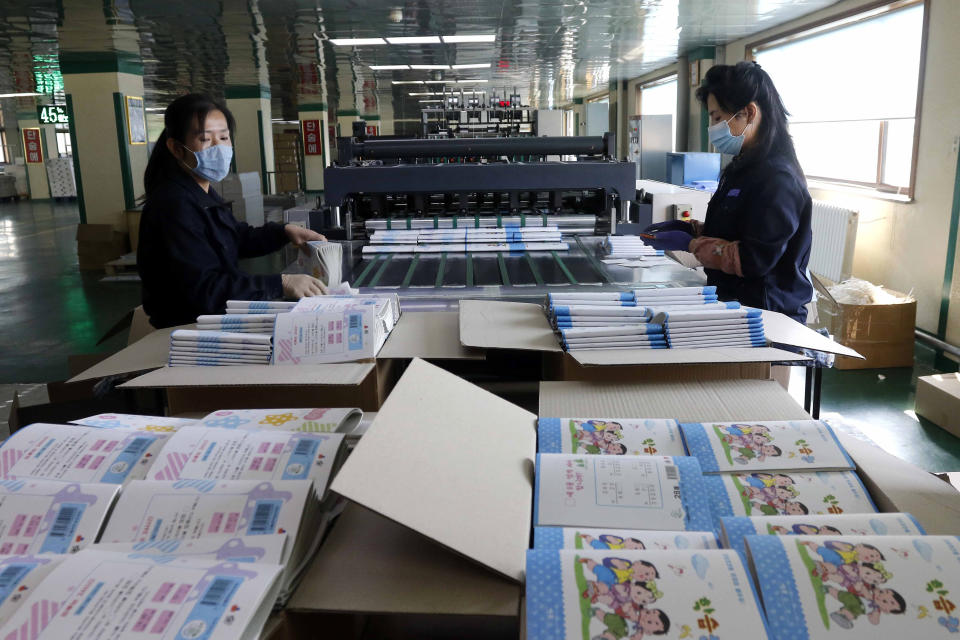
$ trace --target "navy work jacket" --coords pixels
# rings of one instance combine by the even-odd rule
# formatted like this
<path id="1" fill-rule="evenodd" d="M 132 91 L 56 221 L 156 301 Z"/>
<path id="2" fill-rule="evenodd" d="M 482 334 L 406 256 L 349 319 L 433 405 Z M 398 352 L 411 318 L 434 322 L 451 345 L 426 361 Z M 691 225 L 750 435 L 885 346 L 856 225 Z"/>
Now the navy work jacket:
<path id="1" fill-rule="evenodd" d="M 206 193 L 186 172 L 176 172 L 147 199 L 141 216 L 138 252 L 138 270 L 141 277 L 144 309 L 154 327 L 161 328 L 194 322 L 199 315 L 225 313 L 226 300 L 269 300 L 282 298 L 281 275 L 250 275 L 239 270 L 238 259 L 265 255 L 280 249 L 288 241 L 282 225 L 271 222 L 257 229 L 235 219 L 229 206 L 212 188 Z"/>
<path id="2" fill-rule="evenodd" d="M 732 165 L 725 170 L 717 190 L 709 203 L 701 235 L 739 242 L 740 261 L 743 277 L 712 269 L 706 269 L 708 284 L 716 286 L 719 300 L 739 300 L 744 305 L 780 312 L 802 323 L 806 321 L 807 311 L 805 305 L 812 299 L 813 288 L 807 273 L 811 244 L 811 218 L 812 200 L 801 172 L 783 155 L 773 155 L 765 159 L 742 166 Z"/>

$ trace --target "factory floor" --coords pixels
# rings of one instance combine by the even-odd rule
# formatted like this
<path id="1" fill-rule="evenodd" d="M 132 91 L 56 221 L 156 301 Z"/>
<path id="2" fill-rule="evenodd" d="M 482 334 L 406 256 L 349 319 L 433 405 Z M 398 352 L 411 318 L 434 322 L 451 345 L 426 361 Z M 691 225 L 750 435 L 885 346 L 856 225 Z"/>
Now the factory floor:
<path id="1" fill-rule="evenodd" d="M 97 345 L 99 339 L 141 301 L 139 283 L 101 282 L 102 272 L 78 272 L 75 234 L 79 216 L 76 203 L 34 202 L 0 202 L 0 334 L 4 343 L 0 350 L 0 436 L 5 429 L 6 415 L 15 390 L 19 390 L 26 405 L 45 401 L 45 392 L 36 384 L 68 378 L 67 355 L 114 351 L 125 346 L 125 330 Z M 916 377 L 936 373 L 933 352 L 918 345 L 914 368 L 850 371 L 826 370 L 823 377 L 822 418 L 839 420 L 859 429 L 885 450 L 930 471 L 960 471 L 960 440 L 913 413 Z M 276 259 L 249 265 L 250 270 L 262 271 L 277 267 L 280 261 Z M 802 376 L 794 375 L 790 391 L 802 401 Z"/>

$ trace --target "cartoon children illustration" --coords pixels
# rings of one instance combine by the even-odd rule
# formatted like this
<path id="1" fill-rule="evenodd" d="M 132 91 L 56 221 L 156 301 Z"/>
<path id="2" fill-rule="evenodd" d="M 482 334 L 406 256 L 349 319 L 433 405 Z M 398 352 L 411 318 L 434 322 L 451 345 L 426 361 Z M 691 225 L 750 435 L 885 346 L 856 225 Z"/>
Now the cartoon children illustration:
<path id="1" fill-rule="evenodd" d="M 611 534 L 602 534 L 596 538 L 589 534 L 578 534 L 581 540 L 595 549 L 602 550 L 619 550 L 623 549 L 640 550 L 645 550 L 645 546 L 643 542 L 635 538 L 625 538 Z"/>
<path id="2" fill-rule="evenodd" d="M 636 617 L 629 619 L 635 626 L 635 631 L 631 634 L 628 627 L 628 619 L 612 613 L 606 612 L 598 608 L 592 609 L 592 614 L 605 625 L 607 630 L 592 640 L 621 640 L 625 638 L 629 640 L 639 640 L 648 635 L 663 635 L 669 632 L 670 626 L 670 618 L 660 609 L 639 609 L 636 613 Z"/>
<path id="3" fill-rule="evenodd" d="M 795 481 L 788 475 L 781 473 L 777 474 L 759 472 L 748 474 L 734 474 L 743 484 L 756 488 L 761 489 L 772 487 L 785 487 L 795 485 Z"/>
<path id="4" fill-rule="evenodd" d="M 804 523 L 793 524 L 789 529 L 778 525 L 774 525 L 770 527 L 771 531 L 778 535 L 824 535 L 823 528 L 833 529 L 832 534 L 838 535 L 842 535 L 832 527 L 823 526 L 819 527 L 815 525 Z"/>
<path id="5" fill-rule="evenodd" d="M 717 425 L 721 431 L 731 436 L 744 436 L 759 435 L 764 436 L 767 441 L 772 440 L 769 427 L 762 425 L 733 424 L 726 426 Z"/>
<path id="6" fill-rule="evenodd" d="M 870 563 L 875 564 L 886 560 L 883 554 L 873 545 L 860 543 L 854 544 L 842 541 L 829 540 L 820 545 L 810 541 L 804 541 L 803 544 L 819 555 L 823 563 L 831 564 L 838 568 L 842 565 L 854 563 Z"/>
<path id="7" fill-rule="evenodd" d="M 755 449 L 749 446 L 742 446 L 735 449 L 740 455 L 733 459 L 739 463 L 746 464 L 755 459 L 758 462 L 763 462 L 769 457 L 778 457 L 782 455 L 782 450 L 775 445 L 764 444 Z"/>
<path id="8" fill-rule="evenodd" d="M 580 423 L 581 428 L 576 430 L 575 436 L 579 446 L 587 453 L 593 454 L 626 455 L 627 447 L 618 441 L 623 437 L 622 425 L 618 422 L 597 420 L 588 420 Z"/>
<path id="9" fill-rule="evenodd" d="M 868 620 L 875 626 L 879 623 L 881 614 L 903 614 L 906 608 L 905 600 L 899 593 L 892 589 L 886 588 L 879 588 L 869 591 L 867 595 L 862 597 L 848 591 L 842 591 L 836 587 L 830 586 L 825 588 L 825 592 L 840 602 L 842 606 L 839 610 L 830 613 L 830 619 L 842 629 L 852 629 L 856 619 L 865 614 Z M 869 606 L 870 612 L 866 613 Z"/>

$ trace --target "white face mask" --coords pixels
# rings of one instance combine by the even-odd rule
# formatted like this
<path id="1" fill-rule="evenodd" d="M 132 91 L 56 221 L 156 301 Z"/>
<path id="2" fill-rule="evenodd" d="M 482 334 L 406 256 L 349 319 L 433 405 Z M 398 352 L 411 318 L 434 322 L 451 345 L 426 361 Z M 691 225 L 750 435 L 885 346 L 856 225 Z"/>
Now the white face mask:
<path id="1" fill-rule="evenodd" d="M 201 178 L 214 182 L 218 182 L 224 179 L 229 172 L 233 154 L 232 146 L 225 144 L 217 144 L 197 152 L 192 151 L 184 145 L 181 146 L 195 156 L 196 166 L 191 168 L 191 171 Z"/>
<path id="2" fill-rule="evenodd" d="M 736 118 L 736 114 L 729 119 L 708 127 L 707 131 L 710 141 L 717 149 L 721 153 L 732 155 L 736 155 L 740 153 L 744 139 L 746 128 L 744 128 L 744 132 L 737 136 L 732 135 L 729 125 L 729 121 Z"/>

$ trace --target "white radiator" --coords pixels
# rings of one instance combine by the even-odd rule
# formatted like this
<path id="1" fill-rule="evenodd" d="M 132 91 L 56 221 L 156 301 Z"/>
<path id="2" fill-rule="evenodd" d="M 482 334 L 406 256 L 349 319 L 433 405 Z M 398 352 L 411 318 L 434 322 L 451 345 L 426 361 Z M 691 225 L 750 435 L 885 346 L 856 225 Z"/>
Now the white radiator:
<path id="1" fill-rule="evenodd" d="M 812 246 L 808 269 L 815 274 L 836 282 L 842 281 L 851 277 L 858 222 L 858 212 L 823 202 L 814 199 L 812 209 Z"/>

